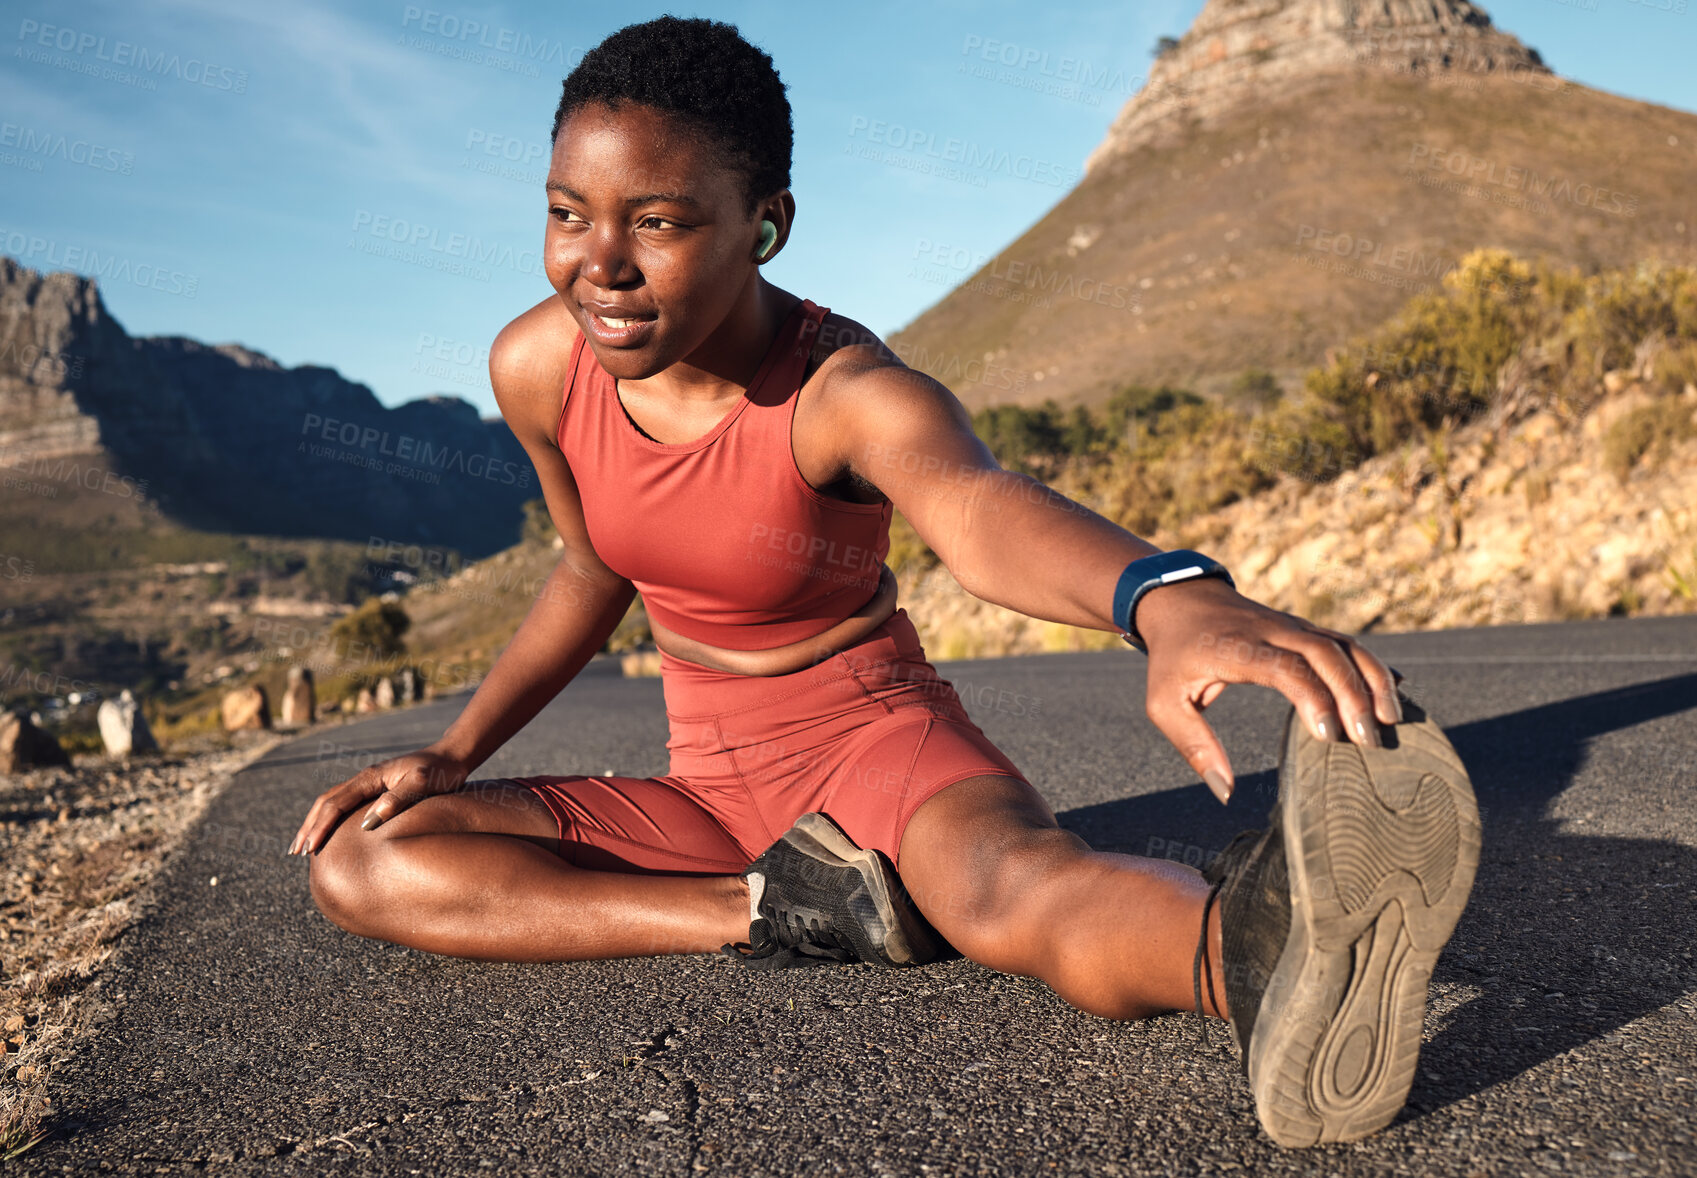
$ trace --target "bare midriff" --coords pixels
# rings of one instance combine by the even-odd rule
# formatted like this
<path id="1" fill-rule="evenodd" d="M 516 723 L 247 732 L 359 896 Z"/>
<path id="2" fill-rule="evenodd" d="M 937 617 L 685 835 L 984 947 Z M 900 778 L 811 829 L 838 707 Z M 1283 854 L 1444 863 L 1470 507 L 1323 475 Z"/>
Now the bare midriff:
<path id="1" fill-rule="evenodd" d="M 876 629 L 894 613 L 898 586 L 893 572 L 886 563 L 882 566 L 877 593 L 856 612 L 819 635 L 783 646 L 758 650 L 736 650 L 712 646 L 680 635 L 650 619 L 650 628 L 658 649 L 674 657 L 716 670 L 743 675 L 764 676 L 787 674 L 821 662 L 837 651 L 854 644 Z"/>

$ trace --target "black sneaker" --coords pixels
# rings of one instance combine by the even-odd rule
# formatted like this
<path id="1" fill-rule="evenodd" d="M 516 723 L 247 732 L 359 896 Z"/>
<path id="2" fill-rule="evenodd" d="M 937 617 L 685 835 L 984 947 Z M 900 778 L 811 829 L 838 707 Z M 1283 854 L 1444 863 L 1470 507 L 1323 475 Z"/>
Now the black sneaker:
<path id="1" fill-rule="evenodd" d="M 721 951 L 756 968 L 781 968 L 861 960 L 894 968 L 926 963 L 937 957 L 936 939 L 903 890 L 895 871 L 878 851 L 861 849 L 823 814 L 809 812 L 742 873 L 750 887 L 751 923 L 747 952 L 728 944 Z"/>
<path id="2" fill-rule="evenodd" d="M 1469 777 L 1449 740 L 1418 706 L 1403 696 L 1404 723 L 1380 727 L 1385 749 L 1317 740 L 1291 711 L 1283 738 L 1279 794 L 1267 830 L 1244 832 L 1204 870 L 1221 907 L 1223 984 L 1233 1032 L 1264 1129 L 1280 1145 L 1303 1146 L 1361 1138 L 1387 1125 L 1403 1106 L 1416 1071 L 1430 975 L 1466 904 L 1478 862 L 1482 830 Z M 1207 954 L 1206 936 L 1197 955 L 1197 1012 Z"/>

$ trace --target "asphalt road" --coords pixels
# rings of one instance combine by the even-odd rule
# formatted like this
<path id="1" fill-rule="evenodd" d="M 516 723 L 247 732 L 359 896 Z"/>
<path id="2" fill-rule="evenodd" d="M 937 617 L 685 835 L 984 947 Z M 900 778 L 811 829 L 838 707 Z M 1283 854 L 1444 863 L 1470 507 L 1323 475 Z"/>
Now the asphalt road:
<path id="1" fill-rule="evenodd" d="M 60 1070 L 66 1128 L 15 1163 L 19 1172 L 438 1174 L 505 1172 L 668 1175 L 1289 1173 L 1697 1174 L 1697 968 L 1692 959 L 1697 916 L 1697 617 L 1501 628 L 1369 639 L 1453 738 L 1478 787 L 1486 839 L 1473 900 L 1435 974 L 1420 1073 L 1400 1120 L 1365 1143 L 1285 1152 L 1261 1134 L 1233 1054 L 1199 1046 L 1193 1015 L 1117 1024 L 1074 1011 L 1038 982 L 995 974 L 961 959 L 898 973 L 857 966 L 758 974 L 711 956 L 592 963 L 492 964 L 442 957 L 344 934 L 312 906 L 304 861 L 283 854 L 312 797 L 361 763 L 433 740 L 465 696 L 299 738 L 242 772 L 162 879 L 159 905 L 130 933 L 104 988 L 115 1004 L 97 1039 Z M 1208 713 L 1233 756 L 1241 785 L 1230 809 L 1219 808 L 1142 716 L 1142 657 L 1128 651 L 941 664 L 981 726 L 1045 792 L 1065 823 L 1098 846 L 1201 862 L 1241 827 L 1258 825 L 1272 796 L 1283 700 L 1262 688 L 1232 688 Z M 477 775 L 665 771 L 665 723 L 658 680 L 626 680 L 597 663 Z"/>

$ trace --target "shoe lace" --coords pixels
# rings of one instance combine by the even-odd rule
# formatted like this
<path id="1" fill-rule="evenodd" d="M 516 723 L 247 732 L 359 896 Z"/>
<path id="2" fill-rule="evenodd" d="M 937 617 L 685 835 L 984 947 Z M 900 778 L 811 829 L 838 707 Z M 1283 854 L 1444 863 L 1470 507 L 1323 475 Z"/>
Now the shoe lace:
<path id="1" fill-rule="evenodd" d="M 1202 999 L 1202 975 L 1207 972 L 1209 997 L 1215 1009 L 1221 1008 L 1214 986 L 1214 970 L 1208 950 L 1208 919 L 1221 890 L 1236 868 L 1247 856 L 1262 832 L 1252 829 L 1241 831 L 1203 869 L 1204 878 L 1212 884 L 1204 902 L 1199 939 L 1193 965 L 1193 988 L 1200 1041 L 1203 1046 L 1213 1049 Z"/>
<path id="2" fill-rule="evenodd" d="M 775 926 L 770 919 L 762 918 L 750 924 L 750 942 L 730 943 L 723 945 L 720 952 L 754 969 L 773 969 L 807 967 L 837 963 L 851 963 L 860 960 L 827 922 L 805 921 L 793 914 L 778 913 L 783 924 Z M 785 938 L 776 930 L 787 925 L 794 928 L 796 936 Z"/>
<path id="3" fill-rule="evenodd" d="M 829 918 L 815 915 L 805 917 L 799 913 L 780 910 L 775 913 L 783 930 L 790 934 L 787 938 L 779 934 L 781 940 L 787 939 L 799 945 L 837 950 L 848 954 L 850 960 L 855 960 L 853 944 Z"/>

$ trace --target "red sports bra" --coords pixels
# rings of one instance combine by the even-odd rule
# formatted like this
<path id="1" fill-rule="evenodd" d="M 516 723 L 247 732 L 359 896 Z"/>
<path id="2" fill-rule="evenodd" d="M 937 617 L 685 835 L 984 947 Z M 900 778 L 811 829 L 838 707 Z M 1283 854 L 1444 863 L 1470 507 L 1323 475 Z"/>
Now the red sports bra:
<path id="1" fill-rule="evenodd" d="M 635 584 L 652 619 L 687 638 L 726 649 L 763 650 L 814 637 L 846 618 L 875 595 L 888 546 L 892 503 L 858 504 L 827 498 L 806 482 L 795 463 L 790 439 L 797 396 L 814 337 L 828 309 L 804 299 L 790 312 L 744 395 L 712 430 L 691 442 L 661 443 L 642 433 L 620 403 L 614 380 L 598 362 L 581 333 L 574 346 L 556 439 L 579 488 L 588 535 L 606 566 Z"/>

